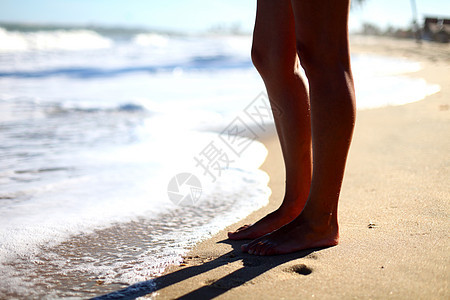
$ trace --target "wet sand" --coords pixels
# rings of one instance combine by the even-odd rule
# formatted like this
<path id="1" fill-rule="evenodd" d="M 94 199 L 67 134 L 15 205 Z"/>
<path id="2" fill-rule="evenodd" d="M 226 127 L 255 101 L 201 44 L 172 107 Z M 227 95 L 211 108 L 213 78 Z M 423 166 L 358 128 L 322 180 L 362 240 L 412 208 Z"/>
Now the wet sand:
<path id="1" fill-rule="evenodd" d="M 441 91 L 421 101 L 401 106 L 376 109 L 358 112 L 353 142 L 351 147 L 339 205 L 339 215 L 341 238 L 339 246 L 320 250 L 314 249 L 281 256 L 257 257 L 242 253 L 239 248 L 245 241 L 231 241 L 227 239 L 226 232 L 255 221 L 277 208 L 283 196 L 284 180 L 283 164 L 278 138 L 274 135 L 261 140 L 269 150 L 269 155 L 261 168 L 269 174 L 272 194 L 268 205 L 193 248 L 180 266 L 172 266 L 155 281 L 158 291 L 152 294 L 158 299 L 188 298 L 197 299 L 219 297 L 224 299 L 297 298 L 339 299 L 357 298 L 434 299 L 448 299 L 450 295 L 449 287 L 450 243 L 448 231 L 450 207 L 450 135 L 450 45 L 434 44 L 417 45 L 414 41 L 377 38 L 353 37 L 351 50 L 355 53 L 369 53 L 409 58 L 421 62 L 423 67 L 421 71 L 406 75 L 425 78 L 429 83 L 441 85 Z"/>

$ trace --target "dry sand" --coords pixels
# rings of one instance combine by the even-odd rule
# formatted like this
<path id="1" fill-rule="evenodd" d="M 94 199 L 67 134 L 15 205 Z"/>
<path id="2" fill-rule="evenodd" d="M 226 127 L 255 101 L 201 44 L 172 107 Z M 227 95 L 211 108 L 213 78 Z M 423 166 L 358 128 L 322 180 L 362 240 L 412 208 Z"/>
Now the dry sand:
<path id="1" fill-rule="evenodd" d="M 423 70 L 409 75 L 426 78 L 429 83 L 435 83 L 441 85 L 441 92 L 428 97 L 424 100 L 406 105 L 358 112 L 354 137 L 349 156 L 339 207 L 339 216 L 341 231 L 341 240 L 338 246 L 317 251 L 311 250 L 287 255 L 267 257 L 257 257 L 241 253 L 240 246 L 243 242 L 227 240 L 226 232 L 247 223 L 254 222 L 277 207 L 282 199 L 284 178 L 283 163 L 278 139 L 274 136 L 262 140 L 270 152 L 262 168 L 270 175 L 270 186 L 272 193 L 269 205 L 253 213 L 244 220 L 227 228 L 212 238 L 199 244 L 190 252 L 181 266 L 172 266 L 157 280 L 158 290 L 154 295 L 159 299 L 169 299 L 181 297 L 197 299 L 217 297 L 225 299 L 296 298 L 341 299 L 357 298 L 370 299 L 450 299 L 449 282 L 450 244 L 449 240 L 450 186 L 450 46 L 433 44 L 416 45 L 413 41 L 398 41 L 389 39 L 355 37 L 351 48 L 356 52 L 373 53 L 407 57 L 422 62 Z"/>

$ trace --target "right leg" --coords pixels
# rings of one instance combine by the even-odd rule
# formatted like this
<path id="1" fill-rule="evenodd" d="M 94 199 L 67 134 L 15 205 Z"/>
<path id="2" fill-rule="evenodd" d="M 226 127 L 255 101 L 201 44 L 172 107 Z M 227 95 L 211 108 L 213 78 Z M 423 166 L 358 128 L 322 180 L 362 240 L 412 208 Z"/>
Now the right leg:
<path id="1" fill-rule="evenodd" d="M 278 209 L 252 225 L 247 225 L 227 234 L 230 239 L 254 239 L 279 228 L 291 221 L 300 214 L 308 197 L 311 180 L 311 132 L 309 98 L 305 85 L 298 73 L 299 67 L 297 55 L 294 17 L 290 0 L 258 0 L 256 19 L 253 37 L 252 58 L 254 64 L 264 81 L 271 102 L 281 110 L 281 118 L 274 114 L 275 122 L 282 149 L 286 171 L 286 182 L 285 195 L 282 205 Z"/>

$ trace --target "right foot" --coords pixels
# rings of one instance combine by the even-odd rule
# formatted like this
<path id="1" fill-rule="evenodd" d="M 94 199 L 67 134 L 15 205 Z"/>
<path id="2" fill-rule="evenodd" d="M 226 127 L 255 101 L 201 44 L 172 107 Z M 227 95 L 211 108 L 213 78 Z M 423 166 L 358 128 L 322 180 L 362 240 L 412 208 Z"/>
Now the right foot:
<path id="1" fill-rule="evenodd" d="M 268 255 L 285 254 L 307 249 L 327 247 L 338 245 L 339 234 L 337 221 L 333 222 L 328 221 L 326 222 L 311 224 L 302 214 L 293 221 L 281 228 L 241 246 L 243 252 L 255 255 Z"/>
<path id="2" fill-rule="evenodd" d="M 228 232 L 228 237 L 233 240 L 255 239 L 260 237 L 277 229 L 290 222 L 294 219 L 300 214 L 301 210 L 295 209 L 289 210 L 280 208 L 275 211 L 267 215 L 255 223 L 251 224 L 245 225 L 239 228 L 234 232 Z"/>

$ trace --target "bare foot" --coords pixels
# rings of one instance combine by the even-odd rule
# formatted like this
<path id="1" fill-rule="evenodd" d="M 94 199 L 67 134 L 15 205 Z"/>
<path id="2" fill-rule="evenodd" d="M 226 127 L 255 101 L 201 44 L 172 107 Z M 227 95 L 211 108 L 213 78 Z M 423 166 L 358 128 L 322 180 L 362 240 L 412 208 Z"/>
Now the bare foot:
<path id="1" fill-rule="evenodd" d="M 233 240 L 254 239 L 260 237 L 277 229 L 290 222 L 296 218 L 300 213 L 303 206 L 302 202 L 302 207 L 298 208 L 286 208 L 280 207 L 275 211 L 267 215 L 255 223 L 251 224 L 245 225 L 239 228 L 234 232 L 228 232 L 228 237 Z"/>
<path id="2" fill-rule="evenodd" d="M 295 220 L 276 230 L 252 241 L 250 243 L 242 245 L 242 251 L 255 255 L 267 255 L 284 254 L 312 248 L 334 246 L 338 244 L 339 237 L 338 228 L 338 223 L 330 224 L 327 222 L 324 224 L 312 224 L 303 220 L 301 215 L 295 219 Z"/>

